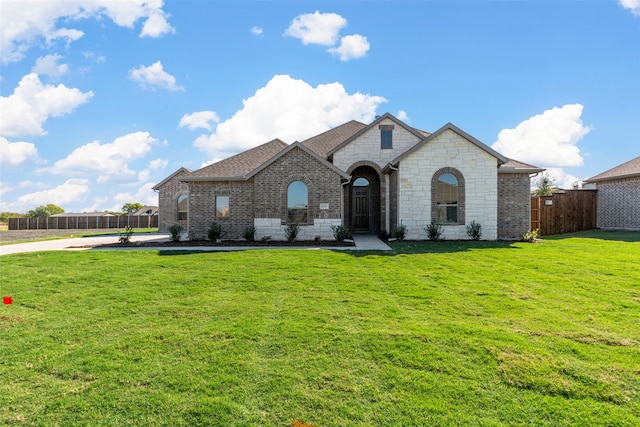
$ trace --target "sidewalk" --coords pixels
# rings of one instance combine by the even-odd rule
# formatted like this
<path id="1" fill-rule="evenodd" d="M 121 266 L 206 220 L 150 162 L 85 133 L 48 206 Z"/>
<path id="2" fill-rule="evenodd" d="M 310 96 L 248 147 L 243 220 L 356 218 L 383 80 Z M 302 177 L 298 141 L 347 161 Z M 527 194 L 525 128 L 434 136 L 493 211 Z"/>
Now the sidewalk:
<path id="1" fill-rule="evenodd" d="M 243 246 L 234 247 L 226 246 L 193 246 L 159 247 L 128 247 L 92 248 L 100 245 L 111 244 L 117 241 L 117 235 L 108 235 L 104 236 L 95 236 L 14 244 L 0 245 L 0 256 L 12 254 L 45 251 L 70 250 L 87 250 L 91 249 L 100 250 L 165 250 L 178 251 L 182 250 L 195 251 L 231 251 L 265 249 L 317 249 L 371 251 L 387 251 L 392 249 L 374 235 L 356 235 L 354 239 L 355 247 L 332 247 L 320 248 L 294 247 L 288 248 L 283 246 L 273 247 L 257 246 L 253 247 Z M 132 238 L 132 242 L 161 242 L 168 241 L 168 234 L 138 234 Z"/>

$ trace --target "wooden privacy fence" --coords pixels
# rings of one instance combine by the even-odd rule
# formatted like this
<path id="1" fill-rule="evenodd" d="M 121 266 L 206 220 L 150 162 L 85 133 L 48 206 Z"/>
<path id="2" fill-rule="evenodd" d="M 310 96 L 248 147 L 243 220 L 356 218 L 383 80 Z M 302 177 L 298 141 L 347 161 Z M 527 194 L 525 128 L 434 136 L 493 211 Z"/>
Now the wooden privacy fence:
<path id="1" fill-rule="evenodd" d="M 153 228 L 158 227 L 158 216 L 134 216 L 131 215 L 127 216 L 74 216 L 31 218 L 9 218 L 9 230 L 59 229 L 97 229 L 124 228 L 127 226 L 134 228 Z"/>
<path id="2" fill-rule="evenodd" d="M 539 229 L 540 235 L 549 235 L 567 233 L 597 228 L 597 190 L 564 190 L 549 196 L 535 196 L 531 198 L 531 230 Z"/>

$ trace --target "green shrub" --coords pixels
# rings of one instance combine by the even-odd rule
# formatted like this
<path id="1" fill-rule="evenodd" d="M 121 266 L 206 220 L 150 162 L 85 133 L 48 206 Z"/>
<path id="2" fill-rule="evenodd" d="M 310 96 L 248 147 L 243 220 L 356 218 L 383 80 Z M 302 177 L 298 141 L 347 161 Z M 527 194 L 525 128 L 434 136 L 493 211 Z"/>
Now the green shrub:
<path id="1" fill-rule="evenodd" d="M 338 225 L 340 226 L 331 226 L 335 240 L 338 242 L 342 242 L 346 239 L 350 238 L 351 236 L 349 231 L 348 228 L 343 225 Z"/>
<path id="2" fill-rule="evenodd" d="M 476 222 L 474 219 L 466 228 L 466 232 L 469 237 L 474 240 L 480 240 L 482 233 L 481 228 L 481 224 Z"/>
<path id="3" fill-rule="evenodd" d="M 424 227 L 424 229 L 427 234 L 428 239 L 432 241 L 436 241 L 441 240 L 441 237 L 443 230 L 442 226 L 440 224 L 436 224 L 432 222 L 432 223 Z"/>
<path id="4" fill-rule="evenodd" d="M 284 230 L 285 236 L 288 242 L 292 242 L 296 240 L 299 233 L 300 229 L 299 225 L 296 223 L 288 223 Z"/>
<path id="5" fill-rule="evenodd" d="M 180 241 L 181 234 L 183 230 L 183 227 L 179 224 L 174 224 L 169 227 L 170 238 L 172 242 L 176 242 Z"/>
<path id="6" fill-rule="evenodd" d="M 534 229 L 536 230 L 528 231 L 521 236 L 523 240 L 524 241 L 532 243 L 532 242 L 536 241 L 539 237 L 539 229 Z"/>
<path id="7" fill-rule="evenodd" d="M 243 229 L 243 238 L 247 241 L 252 242 L 255 240 L 256 230 L 255 226 L 250 226 Z"/>
<path id="8" fill-rule="evenodd" d="M 221 236 L 223 231 L 223 228 L 221 224 L 216 222 L 212 222 L 209 228 L 207 233 L 208 239 L 213 241 L 215 242 L 220 239 Z"/>
<path id="9" fill-rule="evenodd" d="M 398 240 L 398 241 L 402 241 L 405 239 L 407 232 L 407 227 L 403 225 L 401 220 L 400 226 L 395 227 L 392 231 L 392 236 Z"/>

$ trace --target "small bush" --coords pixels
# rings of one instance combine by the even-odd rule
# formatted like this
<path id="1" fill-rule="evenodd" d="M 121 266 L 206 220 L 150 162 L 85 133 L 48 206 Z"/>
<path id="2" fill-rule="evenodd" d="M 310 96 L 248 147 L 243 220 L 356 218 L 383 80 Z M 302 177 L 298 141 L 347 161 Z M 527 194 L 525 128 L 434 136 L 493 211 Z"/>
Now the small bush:
<path id="1" fill-rule="evenodd" d="M 266 236 L 262 237 L 261 241 L 262 243 L 266 243 L 270 241 L 272 238 L 272 236 Z"/>
<path id="2" fill-rule="evenodd" d="M 127 225 L 125 228 L 124 232 L 120 233 L 119 239 L 119 243 L 122 244 L 126 244 L 130 242 L 130 239 L 134 231 L 131 227 Z"/>
<path id="3" fill-rule="evenodd" d="M 243 237 L 246 241 L 253 242 L 255 239 L 256 232 L 256 228 L 253 226 L 249 226 L 244 229 L 243 233 Z"/>
<path id="4" fill-rule="evenodd" d="M 174 224 L 169 227 L 170 238 L 172 242 L 176 242 L 180 241 L 180 239 L 183 228 L 180 224 Z"/>
<path id="5" fill-rule="evenodd" d="M 299 233 L 300 229 L 299 225 L 296 223 L 288 223 L 286 227 L 284 229 L 285 236 L 288 242 L 292 242 L 296 240 Z"/>
<path id="6" fill-rule="evenodd" d="M 480 240 L 482 233 L 481 228 L 481 224 L 476 222 L 474 219 L 466 228 L 466 232 L 469 237 L 474 240 Z"/>
<path id="7" fill-rule="evenodd" d="M 529 231 L 521 235 L 523 241 L 527 242 L 532 243 L 538 239 L 539 237 L 539 229 L 534 229 L 536 230 Z"/>
<path id="8" fill-rule="evenodd" d="M 405 239 L 407 232 L 407 227 L 403 225 L 401 220 L 400 225 L 396 227 L 392 230 L 392 234 L 394 238 L 395 238 L 399 241 L 403 241 Z"/>
<path id="9" fill-rule="evenodd" d="M 348 228 L 343 225 L 338 225 L 340 226 L 331 226 L 335 240 L 338 242 L 342 242 L 346 239 L 351 238 Z"/>
<path id="10" fill-rule="evenodd" d="M 424 227 L 424 229 L 427 234 L 428 239 L 432 241 L 436 241 L 441 240 L 441 237 L 443 230 L 442 226 L 439 224 L 432 223 Z"/>
<path id="11" fill-rule="evenodd" d="M 213 241 L 215 242 L 220 239 L 221 236 L 223 231 L 223 228 L 221 224 L 216 222 L 212 222 L 209 228 L 207 233 L 208 239 Z"/>

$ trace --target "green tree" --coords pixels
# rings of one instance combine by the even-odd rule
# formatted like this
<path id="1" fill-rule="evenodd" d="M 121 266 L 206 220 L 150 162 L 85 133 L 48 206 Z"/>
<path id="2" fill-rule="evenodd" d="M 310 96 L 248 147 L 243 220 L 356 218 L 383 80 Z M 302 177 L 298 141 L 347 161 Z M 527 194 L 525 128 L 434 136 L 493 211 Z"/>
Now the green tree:
<path id="1" fill-rule="evenodd" d="M 533 192 L 533 196 L 550 196 L 558 190 L 554 185 L 554 178 L 550 176 L 547 172 L 544 172 L 536 182 L 537 187 Z"/>
<path id="2" fill-rule="evenodd" d="M 129 215 L 133 213 L 142 208 L 142 205 L 139 203 L 125 203 L 122 208 L 122 212 L 126 215 Z"/>
<path id="3" fill-rule="evenodd" d="M 25 214 L 16 213 L 10 212 L 0 212 L 0 222 L 8 222 L 9 218 L 14 218 L 25 217 Z"/>
<path id="4" fill-rule="evenodd" d="M 27 214 L 28 217 L 46 217 L 57 214 L 65 212 L 62 208 L 54 204 L 48 204 L 46 205 L 42 205 L 34 209 L 28 211 Z"/>

